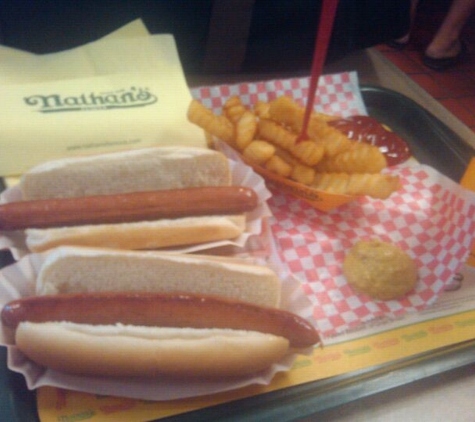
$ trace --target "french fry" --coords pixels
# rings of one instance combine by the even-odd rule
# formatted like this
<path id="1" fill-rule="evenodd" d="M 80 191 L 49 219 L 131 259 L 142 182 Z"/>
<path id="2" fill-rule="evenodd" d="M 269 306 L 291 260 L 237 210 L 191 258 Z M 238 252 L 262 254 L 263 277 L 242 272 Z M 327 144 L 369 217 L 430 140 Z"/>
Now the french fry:
<path id="1" fill-rule="evenodd" d="M 293 169 L 292 165 L 288 164 L 284 159 L 277 155 L 273 155 L 267 162 L 265 166 L 268 170 L 281 176 L 288 178 L 291 174 Z"/>
<path id="2" fill-rule="evenodd" d="M 305 109 L 290 98 L 286 96 L 281 96 L 270 103 L 269 114 L 271 119 L 289 127 L 296 133 L 300 133 L 302 129 L 305 113 Z M 327 130 L 327 123 L 330 119 L 330 117 L 320 113 L 312 112 L 307 129 L 308 136 L 312 139 L 317 139 L 323 137 Z"/>
<path id="3" fill-rule="evenodd" d="M 188 108 L 187 117 L 189 121 L 200 127 L 210 134 L 219 138 L 224 141 L 232 144 L 234 137 L 234 125 L 224 116 L 219 116 L 215 114 L 198 101 L 196 100 L 192 100 Z"/>
<path id="4" fill-rule="evenodd" d="M 323 146 L 311 140 L 307 141 L 302 141 L 297 143 L 290 149 L 290 153 L 295 157 L 302 163 L 309 166 L 314 166 L 318 164 L 322 159 L 324 155 L 325 150 Z"/>
<path id="5" fill-rule="evenodd" d="M 325 155 L 332 157 L 341 152 L 350 148 L 355 141 L 350 140 L 347 136 L 337 130 L 327 123 L 336 118 L 321 113 L 313 112 L 310 116 L 307 129 L 307 133 L 309 138 L 324 146 L 325 150 Z M 271 119 L 288 127 L 295 133 L 300 133 L 302 129 L 305 113 L 305 108 L 301 106 L 288 97 L 282 96 L 270 103 L 269 114 Z"/>
<path id="6" fill-rule="evenodd" d="M 350 149 L 357 142 L 351 140 L 346 136 L 331 126 L 327 126 L 324 131 L 321 135 L 314 138 L 319 144 L 323 145 L 326 157 L 333 157 L 345 151 Z"/>
<path id="7" fill-rule="evenodd" d="M 290 178 L 296 181 L 306 185 L 310 185 L 314 182 L 316 171 L 312 168 L 301 164 L 297 164 L 293 169 Z"/>
<path id="8" fill-rule="evenodd" d="M 368 196 L 379 199 L 386 199 L 400 187 L 400 184 L 398 176 L 376 173 L 377 174 L 363 173 L 317 173 L 311 186 L 317 189 L 332 193 L 359 196 Z"/>
<path id="9" fill-rule="evenodd" d="M 295 157 L 289 152 L 277 146 L 276 147 L 276 156 L 278 156 L 287 163 L 291 166 L 293 167 L 298 164 L 300 164 L 299 160 Z"/>
<path id="10" fill-rule="evenodd" d="M 258 124 L 258 133 L 260 137 L 289 152 L 295 157 L 299 159 L 300 163 L 309 166 L 314 166 L 321 160 L 324 154 L 324 147 L 310 140 L 308 141 L 297 142 L 297 135 L 294 133 L 288 130 L 280 124 L 268 119 L 261 119 Z"/>
<path id="11" fill-rule="evenodd" d="M 236 145 L 239 150 L 245 149 L 253 140 L 255 136 L 257 129 L 257 118 L 252 112 L 245 110 L 244 112 L 238 120 L 235 125 L 235 138 L 234 140 Z"/>
<path id="12" fill-rule="evenodd" d="M 325 157 L 317 164 L 316 169 L 320 172 L 335 172 L 358 173 L 378 173 L 382 170 L 387 167 L 387 162 L 385 157 L 377 147 L 372 145 L 357 142 L 358 146 L 348 149 L 332 157 Z"/>
<path id="13" fill-rule="evenodd" d="M 312 184 L 312 187 L 316 188 L 316 189 L 336 194 L 348 194 L 348 190 L 347 188 L 350 175 L 346 173 L 317 173 Z"/>
<path id="14" fill-rule="evenodd" d="M 270 109 L 270 103 L 266 102 L 260 100 L 255 103 L 253 111 L 256 116 L 263 119 L 269 119 L 270 117 L 269 111 Z"/>
<path id="15" fill-rule="evenodd" d="M 244 157 L 257 164 L 262 165 L 268 161 L 275 153 L 275 147 L 268 142 L 260 140 L 253 141 L 244 149 L 242 153 Z"/>
<path id="16" fill-rule="evenodd" d="M 377 173 L 373 174 L 364 173 L 366 174 L 351 174 L 349 179 L 347 188 L 348 194 L 359 196 L 365 195 L 379 199 L 386 199 L 393 193 L 400 188 L 400 182 L 398 176 Z"/>
<path id="17" fill-rule="evenodd" d="M 223 108 L 223 114 L 233 123 L 237 123 L 242 116 L 247 110 L 245 106 L 242 103 L 240 98 L 236 96 L 232 96 L 224 103 Z"/>
<path id="18" fill-rule="evenodd" d="M 276 99 L 270 102 L 269 113 L 270 119 L 282 124 L 291 128 L 293 132 L 299 133 L 301 129 L 304 115 L 304 110 L 300 109 L 302 108 L 290 98 L 286 96 L 281 96 Z"/>
<path id="19" fill-rule="evenodd" d="M 285 128 L 279 124 L 271 120 L 267 119 L 260 119 L 257 128 L 259 137 L 268 141 L 288 151 L 296 144 L 297 135 L 289 131 Z"/>

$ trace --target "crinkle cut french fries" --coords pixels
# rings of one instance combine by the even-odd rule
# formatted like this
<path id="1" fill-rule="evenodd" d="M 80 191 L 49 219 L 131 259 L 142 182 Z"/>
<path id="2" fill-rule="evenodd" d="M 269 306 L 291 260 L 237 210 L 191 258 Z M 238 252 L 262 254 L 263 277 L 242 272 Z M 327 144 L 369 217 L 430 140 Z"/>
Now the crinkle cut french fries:
<path id="1" fill-rule="evenodd" d="M 350 139 L 327 123 L 335 117 L 317 113 L 311 115 L 308 130 L 309 139 L 297 143 L 297 138 L 303 124 L 305 109 L 285 95 L 269 102 L 259 101 L 252 106 L 245 106 L 237 96 L 232 96 L 224 103 L 222 115 L 216 114 L 196 100 L 192 100 L 188 110 L 188 120 L 197 125 L 211 135 L 224 141 L 239 152 L 250 162 L 278 175 L 303 184 L 311 188 L 335 194 L 355 196 L 368 196 L 379 199 L 386 199 L 401 186 L 397 176 L 381 173 L 387 166 L 386 158 L 377 147 Z"/>

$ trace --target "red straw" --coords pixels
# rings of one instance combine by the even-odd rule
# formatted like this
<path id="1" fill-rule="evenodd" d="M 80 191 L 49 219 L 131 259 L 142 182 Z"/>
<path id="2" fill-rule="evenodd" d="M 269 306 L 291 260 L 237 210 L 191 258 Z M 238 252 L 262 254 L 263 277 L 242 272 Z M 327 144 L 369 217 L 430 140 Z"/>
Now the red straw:
<path id="1" fill-rule="evenodd" d="M 309 89 L 306 107 L 302 129 L 300 134 L 297 139 L 298 142 L 309 138 L 307 132 L 308 125 L 312 111 L 313 111 L 314 101 L 319 79 L 322 73 L 330 40 L 338 2 L 338 0 L 323 0 L 322 4 L 315 47 L 310 80 Z"/>

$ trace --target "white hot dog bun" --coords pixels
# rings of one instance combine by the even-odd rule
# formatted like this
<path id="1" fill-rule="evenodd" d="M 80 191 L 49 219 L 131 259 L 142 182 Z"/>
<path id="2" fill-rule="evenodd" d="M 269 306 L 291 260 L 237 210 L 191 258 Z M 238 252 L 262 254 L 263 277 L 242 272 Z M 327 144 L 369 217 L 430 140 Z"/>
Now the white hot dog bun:
<path id="1" fill-rule="evenodd" d="M 214 295 L 269 307 L 278 307 L 280 302 L 280 280 L 273 270 L 265 266 L 250 264 L 238 259 L 151 251 L 145 252 L 72 247 L 59 247 L 48 252 L 37 279 L 36 295 L 67 293 L 125 291 L 136 290 L 162 293 L 173 292 L 195 293 Z"/>
<path id="2" fill-rule="evenodd" d="M 191 245 L 237 238 L 244 232 L 246 220 L 245 215 L 234 215 L 216 216 L 202 216 L 123 223 L 90 225 L 41 229 L 25 229 L 26 245 L 31 252 L 42 252 L 55 247 L 64 245 L 112 248 L 128 250 L 149 249 L 156 249 Z"/>
<path id="3" fill-rule="evenodd" d="M 241 376 L 263 370 L 281 359 L 288 351 L 288 340 L 280 336 L 250 331 L 218 329 L 187 329 L 129 326 L 120 325 L 112 326 L 97 326 L 64 322 L 52 322 L 40 323 L 22 322 L 17 329 L 16 338 L 17 345 L 30 359 L 47 367 L 64 372 L 96 376 L 134 376 L 151 377 L 161 375 L 192 377 L 208 377 Z"/>
<path id="4" fill-rule="evenodd" d="M 226 186 L 231 184 L 231 175 L 229 165 L 224 155 L 216 151 L 204 148 L 182 147 L 160 147 L 132 150 L 82 157 L 61 159 L 44 163 L 31 169 L 21 177 L 20 186 L 24 200 L 75 197 L 124 193 L 133 192 L 208 186 Z"/>
<path id="5" fill-rule="evenodd" d="M 157 147 L 82 157 L 61 159 L 36 166 L 22 176 L 20 186 L 24 201 L 88 197 L 99 195 L 110 195 L 205 187 L 222 187 L 231 185 L 231 173 L 228 160 L 222 153 L 204 148 L 182 147 Z M 69 245 L 126 249 L 156 249 L 187 246 L 196 244 L 237 239 L 245 230 L 245 213 L 231 213 L 227 216 L 225 211 L 220 214 L 204 216 L 173 217 L 150 221 L 118 222 L 99 224 L 74 225 L 67 227 L 43 228 L 32 227 L 26 230 L 26 247 L 33 252 L 41 252 L 57 246 Z M 220 197 L 210 198 L 209 204 L 212 200 L 217 201 Z"/>

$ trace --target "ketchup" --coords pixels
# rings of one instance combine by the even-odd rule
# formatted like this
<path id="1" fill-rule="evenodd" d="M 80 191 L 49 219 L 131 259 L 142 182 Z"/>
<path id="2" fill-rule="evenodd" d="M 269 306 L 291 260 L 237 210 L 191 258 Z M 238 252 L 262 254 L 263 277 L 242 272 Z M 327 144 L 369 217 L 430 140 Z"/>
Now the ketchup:
<path id="1" fill-rule="evenodd" d="M 406 161 L 411 155 L 409 148 L 405 141 L 392 132 L 387 130 L 376 120 L 370 117 L 364 116 L 353 116 L 353 117 L 331 121 L 330 124 L 350 138 L 350 139 L 368 143 L 379 147 L 380 150 L 385 156 L 389 167 Z M 323 68 L 332 32 L 333 25 L 338 5 L 338 0 L 323 0 L 321 13 L 318 28 L 313 59 L 307 100 L 302 128 L 300 133 L 297 138 L 297 143 L 308 138 L 307 130 L 310 117 L 313 110 L 314 102 L 319 79 L 322 73 Z"/>
<path id="2" fill-rule="evenodd" d="M 388 130 L 374 118 L 366 116 L 352 116 L 350 117 L 333 120 L 328 123 L 353 140 L 361 142 L 365 142 L 378 147 L 382 153 L 386 156 L 388 167 L 399 164 L 410 158 L 411 153 L 407 144 L 403 139 L 393 132 Z"/>

